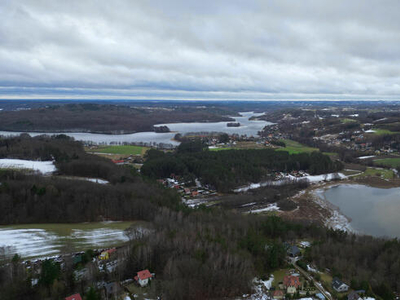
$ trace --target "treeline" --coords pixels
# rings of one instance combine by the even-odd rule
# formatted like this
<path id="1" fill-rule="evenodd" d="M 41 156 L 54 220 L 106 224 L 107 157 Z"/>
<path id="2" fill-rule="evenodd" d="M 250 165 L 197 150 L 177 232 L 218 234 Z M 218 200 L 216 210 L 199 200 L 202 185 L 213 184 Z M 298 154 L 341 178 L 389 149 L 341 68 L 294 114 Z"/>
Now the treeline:
<path id="1" fill-rule="evenodd" d="M 82 144 L 62 135 L 52 137 L 42 136 L 32 138 L 27 135 L 22 135 L 18 137 L 0 140 L 0 157 L 40 160 L 54 160 L 57 168 L 56 176 L 46 177 L 32 174 L 27 175 L 17 171 L 7 170 L 0 171 L 0 224 L 33 223 L 62 222 L 79 222 L 98 221 L 103 219 L 122 220 L 142 219 L 147 220 L 152 219 L 155 209 L 160 206 L 165 206 L 176 209 L 180 204 L 180 199 L 173 191 L 164 189 L 155 183 L 143 180 L 134 168 L 126 166 L 117 166 L 109 160 L 95 155 L 87 154 L 84 150 Z M 107 179 L 111 184 L 103 185 L 73 178 L 75 176 L 82 177 Z"/>
<path id="2" fill-rule="evenodd" d="M 222 109 L 217 109 L 210 107 L 205 107 L 201 108 L 190 106 L 184 106 L 174 107 L 166 109 L 154 107 L 150 109 L 137 107 L 133 108 L 122 105 L 104 105 L 89 103 L 80 103 L 82 104 L 50 105 L 45 108 L 36 108 L 31 110 L 13 111 L 3 111 L 0 120 L 0 130 L 11 131 L 28 131 L 51 132 L 81 131 L 88 132 L 115 133 L 153 131 L 153 125 L 165 123 L 190 122 L 207 122 L 232 121 L 226 115 L 233 112 Z"/>
<path id="3" fill-rule="evenodd" d="M 199 141 L 193 141 L 182 143 L 174 153 L 166 153 L 155 150 L 149 151 L 147 160 L 141 169 L 142 174 L 154 178 L 162 178 L 169 177 L 171 174 L 180 175 L 189 179 L 195 177 L 200 178 L 201 182 L 215 187 L 219 191 L 229 191 L 238 186 L 251 182 L 258 182 L 267 178 L 270 173 L 277 171 L 282 171 L 287 172 L 295 170 L 303 170 L 307 171 L 311 174 L 320 174 L 334 172 L 341 170 L 342 166 L 340 162 L 334 162 L 327 156 L 319 152 L 294 154 L 290 155 L 284 151 L 275 151 L 272 149 L 211 151 L 207 151 L 205 146 Z"/>
<path id="4" fill-rule="evenodd" d="M 0 176 L 0 224 L 49 223 L 59 223 L 90 222 L 108 220 L 152 220 L 157 207 L 162 206 L 177 208 L 180 204 L 180 200 L 173 191 L 163 189 L 154 184 L 147 183 L 139 179 L 133 182 L 111 185 L 103 185 L 82 180 L 61 179 L 56 177 L 47 177 L 31 175 L 26 175 L 13 171 L 1 171 Z"/>
<path id="5" fill-rule="evenodd" d="M 31 137 L 26 133 L 16 137 L 0 139 L 0 158 L 11 158 L 48 161 L 54 160 L 57 170 L 57 174 L 65 175 L 97 178 L 101 178 L 109 181 L 113 183 L 129 181 L 134 182 L 138 178 L 133 170 L 117 166 L 110 160 L 102 157 L 86 153 L 81 142 L 77 142 L 65 135 L 56 135 L 51 137 L 46 135 L 41 136 Z"/>

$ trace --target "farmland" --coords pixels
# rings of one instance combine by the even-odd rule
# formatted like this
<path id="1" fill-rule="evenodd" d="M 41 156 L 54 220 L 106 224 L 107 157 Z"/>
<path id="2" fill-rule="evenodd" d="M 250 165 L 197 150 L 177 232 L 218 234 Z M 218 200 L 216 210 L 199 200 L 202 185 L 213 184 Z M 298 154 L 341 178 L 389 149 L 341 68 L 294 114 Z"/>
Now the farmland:
<path id="1" fill-rule="evenodd" d="M 287 140 L 280 140 L 283 141 L 285 143 L 286 147 L 277 149 L 277 151 L 286 151 L 290 153 L 288 154 L 296 154 L 305 152 L 308 153 L 315 151 L 320 151 L 316 148 L 314 148 L 303 145 L 295 141 L 286 139 Z"/>
<path id="2" fill-rule="evenodd" d="M 400 167 L 400 157 L 398 158 L 389 158 L 375 159 L 374 162 L 377 165 L 382 165 L 388 167 L 396 168 Z"/>
<path id="3" fill-rule="evenodd" d="M 128 145 L 119 145 L 117 146 L 112 146 L 100 147 L 93 149 L 88 150 L 88 151 L 96 153 L 109 154 L 132 155 L 144 155 L 149 148 L 140 146 Z"/>

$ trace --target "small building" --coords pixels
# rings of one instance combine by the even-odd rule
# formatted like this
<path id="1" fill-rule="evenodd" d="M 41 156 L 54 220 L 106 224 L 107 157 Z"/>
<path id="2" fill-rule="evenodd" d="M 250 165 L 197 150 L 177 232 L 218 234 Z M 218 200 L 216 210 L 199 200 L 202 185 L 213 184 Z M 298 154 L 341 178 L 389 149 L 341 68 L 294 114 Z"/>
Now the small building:
<path id="1" fill-rule="evenodd" d="M 292 257 L 296 257 L 300 255 L 301 254 L 300 249 L 295 245 L 293 245 L 289 247 L 287 251 L 288 255 Z"/>
<path id="2" fill-rule="evenodd" d="M 72 295 L 65 298 L 65 300 L 82 300 L 82 298 L 79 293 Z"/>
<path id="3" fill-rule="evenodd" d="M 298 288 L 301 286 L 301 282 L 300 281 L 299 276 L 295 276 L 289 275 L 291 276 L 285 276 L 284 279 L 283 284 L 286 289 L 288 294 L 292 294 L 296 293 Z"/>
<path id="4" fill-rule="evenodd" d="M 347 297 L 348 300 L 360 300 L 362 299 L 358 293 L 357 291 L 353 291 L 349 293 Z"/>
<path id="5" fill-rule="evenodd" d="M 149 280 L 151 280 L 153 276 L 149 271 L 147 268 L 146 270 L 144 270 L 137 272 L 137 276 L 134 277 L 134 278 L 141 287 L 142 287 L 146 286 L 149 282 Z"/>
<path id="6" fill-rule="evenodd" d="M 273 299 L 279 299 L 277 300 L 284 299 L 284 292 L 281 290 L 276 290 L 272 292 L 272 295 Z"/>
<path id="7" fill-rule="evenodd" d="M 347 292 L 349 288 L 349 286 L 341 281 L 341 280 L 335 277 L 332 281 L 332 286 L 335 291 L 340 292 Z"/>
<path id="8" fill-rule="evenodd" d="M 114 248 L 110 249 L 109 249 L 102 252 L 101 253 L 99 257 L 102 260 L 108 260 L 113 253 L 116 252 L 116 249 Z"/>

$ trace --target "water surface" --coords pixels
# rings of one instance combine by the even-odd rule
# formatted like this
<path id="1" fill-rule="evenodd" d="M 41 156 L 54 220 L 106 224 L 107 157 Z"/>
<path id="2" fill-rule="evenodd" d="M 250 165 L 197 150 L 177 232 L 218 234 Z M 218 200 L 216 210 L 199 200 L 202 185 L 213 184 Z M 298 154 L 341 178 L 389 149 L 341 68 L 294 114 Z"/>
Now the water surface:
<path id="1" fill-rule="evenodd" d="M 400 188 L 391 188 L 389 189 L 377 188 L 361 185 L 352 185 L 346 184 L 333 187 L 326 190 L 317 192 L 318 195 L 339 208 L 342 213 L 351 219 L 350 225 L 356 230 L 361 233 L 376 236 L 396 237 L 400 238 Z"/>
<path id="2" fill-rule="evenodd" d="M 182 123 L 158 124 L 155 126 L 160 126 L 165 125 L 169 127 L 172 132 L 164 133 L 146 132 L 142 132 L 130 134 L 122 134 L 118 135 L 106 134 L 98 134 L 79 132 L 67 132 L 63 133 L 79 141 L 92 142 L 97 144 L 128 143 L 166 144 L 179 145 L 179 142 L 173 140 L 176 133 L 184 134 L 194 132 L 222 132 L 230 134 L 235 134 L 251 136 L 257 136 L 257 133 L 266 126 L 274 123 L 263 121 L 250 121 L 249 117 L 263 115 L 260 113 L 246 112 L 242 112 L 240 117 L 233 117 L 235 121 L 241 123 L 241 127 L 227 127 L 228 122 L 192 123 Z M 7 136 L 20 134 L 23 132 L 0 131 L 0 135 Z M 33 136 L 45 134 L 49 135 L 60 134 L 58 133 L 25 132 Z"/>

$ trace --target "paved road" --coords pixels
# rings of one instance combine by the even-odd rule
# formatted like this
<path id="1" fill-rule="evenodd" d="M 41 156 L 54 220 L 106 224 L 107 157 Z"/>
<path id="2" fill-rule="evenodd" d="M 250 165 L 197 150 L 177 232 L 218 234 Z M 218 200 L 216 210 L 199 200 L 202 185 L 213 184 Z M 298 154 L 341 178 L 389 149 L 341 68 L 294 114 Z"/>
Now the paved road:
<path id="1" fill-rule="evenodd" d="M 314 283 L 315 287 L 324 295 L 326 299 L 331 300 L 333 300 L 332 296 L 325 290 L 321 284 L 317 281 L 307 272 L 297 265 L 296 260 L 294 259 L 292 259 L 292 263 L 295 268 L 304 276 L 310 281 Z"/>

